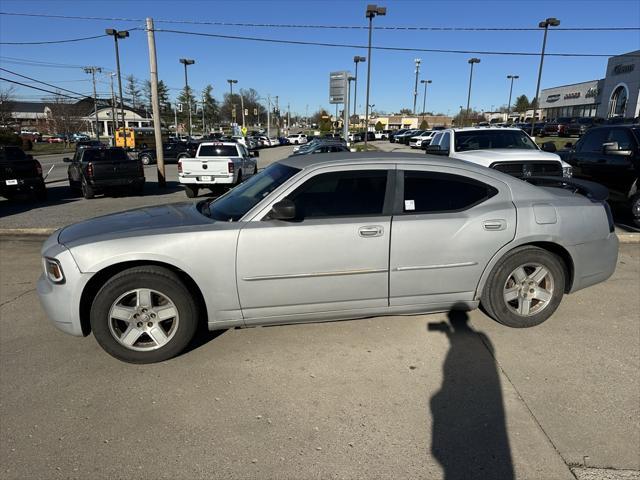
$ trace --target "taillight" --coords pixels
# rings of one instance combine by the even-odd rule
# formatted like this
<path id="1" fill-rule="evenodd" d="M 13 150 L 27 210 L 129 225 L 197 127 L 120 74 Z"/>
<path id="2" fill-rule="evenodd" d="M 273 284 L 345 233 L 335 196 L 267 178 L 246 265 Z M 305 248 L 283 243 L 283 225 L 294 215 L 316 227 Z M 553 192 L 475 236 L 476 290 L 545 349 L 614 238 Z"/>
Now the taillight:
<path id="1" fill-rule="evenodd" d="M 93 165 L 92 163 L 89 163 L 87 167 L 87 175 L 91 177 L 94 174 Z"/>
<path id="2" fill-rule="evenodd" d="M 234 172 L 234 163 L 232 162 L 228 162 L 228 173 L 233 174 Z"/>
<path id="3" fill-rule="evenodd" d="M 182 159 L 178 160 L 177 169 L 179 174 L 182 173 L 182 160 L 180 160 Z"/>
<path id="4" fill-rule="evenodd" d="M 42 174 L 42 167 L 39 161 L 35 160 L 36 164 L 36 170 L 38 175 L 41 176 Z"/>

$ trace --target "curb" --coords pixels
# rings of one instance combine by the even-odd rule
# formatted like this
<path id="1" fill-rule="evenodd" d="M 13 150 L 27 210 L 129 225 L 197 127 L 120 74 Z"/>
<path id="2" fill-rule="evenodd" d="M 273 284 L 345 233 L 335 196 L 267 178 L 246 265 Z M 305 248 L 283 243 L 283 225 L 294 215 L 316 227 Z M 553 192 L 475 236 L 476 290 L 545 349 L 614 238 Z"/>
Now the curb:
<path id="1" fill-rule="evenodd" d="M 47 236 L 52 234 L 60 228 L 0 228 L 0 236 L 8 236 L 12 237 L 21 236 Z M 640 244 L 640 233 L 616 233 L 620 244 Z"/>

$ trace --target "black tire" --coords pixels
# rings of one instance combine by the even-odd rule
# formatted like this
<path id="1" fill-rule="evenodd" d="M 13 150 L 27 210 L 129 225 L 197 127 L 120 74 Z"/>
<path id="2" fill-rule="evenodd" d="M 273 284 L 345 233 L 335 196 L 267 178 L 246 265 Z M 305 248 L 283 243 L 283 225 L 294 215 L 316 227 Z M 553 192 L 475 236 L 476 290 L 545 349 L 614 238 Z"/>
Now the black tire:
<path id="1" fill-rule="evenodd" d="M 46 186 L 43 184 L 42 186 L 37 188 L 35 191 L 35 198 L 39 201 L 45 201 L 47 198 L 47 193 Z"/>
<path id="2" fill-rule="evenodd" d="M 535 326 L 544 322 L 555 312 L 561 301 L 564 293 L 566 277 L 563 261 L 556 255 L 546 250 L 531 246 L 526 246 L 515 249 L 504 256 L 493 268 L 482 293 L 481 302 L 483 308 L 489 316 L 503 325 L 515 328 L 526 328 Z M 531 284 L 533 280 L 528 277 L 523 281 L 524 286 L 518 285 L 512 275 L 519 267 L 523 267 L 527 275 L 531 275 L 535 269 L 532 265 L 538 265 L 544 267 L 548 272 L 539 285 Z M 547 302 L 531 297 L 531 290 L 538 288 L 544 282 L 543 290 L 552 292 Z M 521 289 L 517 297 L 509 303 L 504 298 L 505 290 L 509 284 L 513 281 L 511 289 Z M 528 303 L 533 312 L 527 315 L 521 314 L 514 310 L 522 303 Z M 526 295 L 523 299 L 520 295 Z M 538 309 L 537 314 L 534 309 Z"/>
<path id="3" fill-rule="evenodd" d="M 636 194 L 635 196 L 631 198 L 631 203 L 630 201 L 631 209 L 631 216 L 634 226 L 640 228 L 640 194 Z"/>
<path id="4" fill-rule="evenodd" d="M 185 192 L 187 197 L 189 198 L 193 198 L 197 197 L 199 189 L 197 186 L 185 185 Z"/>
<path id="5" fill-rule="evenodd" d="M 149 165 L 153 163 L 153 160 L 151 156 L 146 154 L 144 154 L 140 156 L 140 161 L 141 161 L 143 165 Z"/>
<path id="6" fill-rule="evenodd" d="M 243 180 L 242 171 L 243 170 L 239 170 L 238 173 L 235 185 L 236 186 L 241 184 Z"/>
<path id="7" fill-rule="evenodd" d="M 131 188 L 131 193 L 134 195 L 143 195 L 144 193 L 144 189 L 145 183 L 143 182 L 138 182 L 140 183 L 133 184 Z"/>
<path id="8" fill-rule="evenodd" d="M 95 192 L 92 186 L 87 183 L 83 178 L 81 186 L 82 194 L 85 199 L 91 199 L 95 197 Z"/>
<path id="9" fill-rule="evenodd" d="M 171 358 L 182 352 L 192 339 L 197 329 L 199 312 L 196 302 L 186 287 L 175 273 L 165 268 L 156 266 L 143 266 L 127 269 L 117 274 L 108 280 L 98 292 L 92 303 L 90 314 L 90 321 L 93 334 L 100 345 L 107 353 L 120 360 L 130 363 L 144 364 L 163 361 Z M 168 340 L 164 345 L 154 349 L 138 350 L 127 347 L 117 340 L 111 328 L 113 320 L 108 316 L 112 307 L 124 294 L 137 289 L 149 289 L 159 293 L 172 301 L 178 315 L 167 322 L 176 322 L 174 331 L 166 331 L 166 321 L 161 322 Z M 146 348 L 144 342 L 146 333 L 143 333 L 133 347 Z M 147 335 L 146 339 L 152 340 L 151 336 Z M 143 320 L 141 328 L 145 328 Z"/>

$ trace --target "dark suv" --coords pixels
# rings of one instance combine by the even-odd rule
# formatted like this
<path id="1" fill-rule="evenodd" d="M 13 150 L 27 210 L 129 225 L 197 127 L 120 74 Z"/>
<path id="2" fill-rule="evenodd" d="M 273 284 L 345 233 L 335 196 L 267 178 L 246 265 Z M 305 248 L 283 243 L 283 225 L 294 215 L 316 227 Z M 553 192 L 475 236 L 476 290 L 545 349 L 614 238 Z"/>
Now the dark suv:
<path id="1" fill-rule="evenodd" d="M 176 163 L 183 158 L 194 157 L 199 143 L 195 142 L 172 142 L 163 144 L 163 156 L 165 163 Z M 155 148 L 148 148 L 140 151 L 138 157 L 143 164 L 146 165 L 152 164 L 157 162 L 156 152 Z"/>
<path id="2" fill-rule="evenodd" d="M 39 201 L 46 199 L 47 194 L 42 174 L 42 168 L 40 163 L 30 155 L 25 154 L 23 150 L 16 146 L 10 146 L 0 145 L 0 196 L 10 199 L 21 193 L 33 193 Z"/>
<path id="3" fill-rule="evenodd" d="M 605 186 L 610 190 L 610 203 L 624 205 L 631 213 L 632 219 L 636 226 L 640 227 L 640 187 L 638 179 L 640 175 L 640 124 L 627 125 L 610 125 L 591 128 L 577 141 L 575 145 L 568 144 L 570 150 L 557 152 L 563 160 L 573 165 L 573 176 L 593 181 Z"/>

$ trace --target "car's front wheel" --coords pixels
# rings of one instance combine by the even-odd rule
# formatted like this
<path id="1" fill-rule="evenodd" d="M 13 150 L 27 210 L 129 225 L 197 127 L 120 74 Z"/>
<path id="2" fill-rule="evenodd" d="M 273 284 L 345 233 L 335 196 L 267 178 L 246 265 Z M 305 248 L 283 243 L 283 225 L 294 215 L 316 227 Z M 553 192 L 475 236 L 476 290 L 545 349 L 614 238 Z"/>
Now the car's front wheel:
<path id="1" fill-rule="evenodd" d="M 141 155 L 140 158 L 141 162 L 145 165 L 149 165 L 152 163 L 152 159 L 150 155 L 144 154 L 145 155 Z"/>
<path id="2" fill-rule="evenodd" d="M 99 291 L 92 304 L 90 316 L 91 328 L 100 346 L 109 354 L 123 361 L 131 363 L 152 363 L 166 360 L 180 353 L 192 339 L 196 330 L 198 319 L 198 308 L 192 296 L 178 276 L 170 270 L 156 266 L 142 266 L 124 270 L 107 281 Z"/>
<path id="3" fill-rule="evenodd" d="M 537 247 L 527 246 L 512 251 L 497 263 L 491 272 L 481 299 L 482 306 L 489 315 L 500 323 L 510 327 L 519 328 L 533 327 L 542 323 L 553 314 L 561 302 L 565 288 L 565 270 L 561 260 L 555 254 Z"/>
<path id="4" fill-rule="evenodd" d="M 631 200 L 631 210 L 632 220 L 635 226 L 640 228 L 640 194 L 636 194 Z"/>

